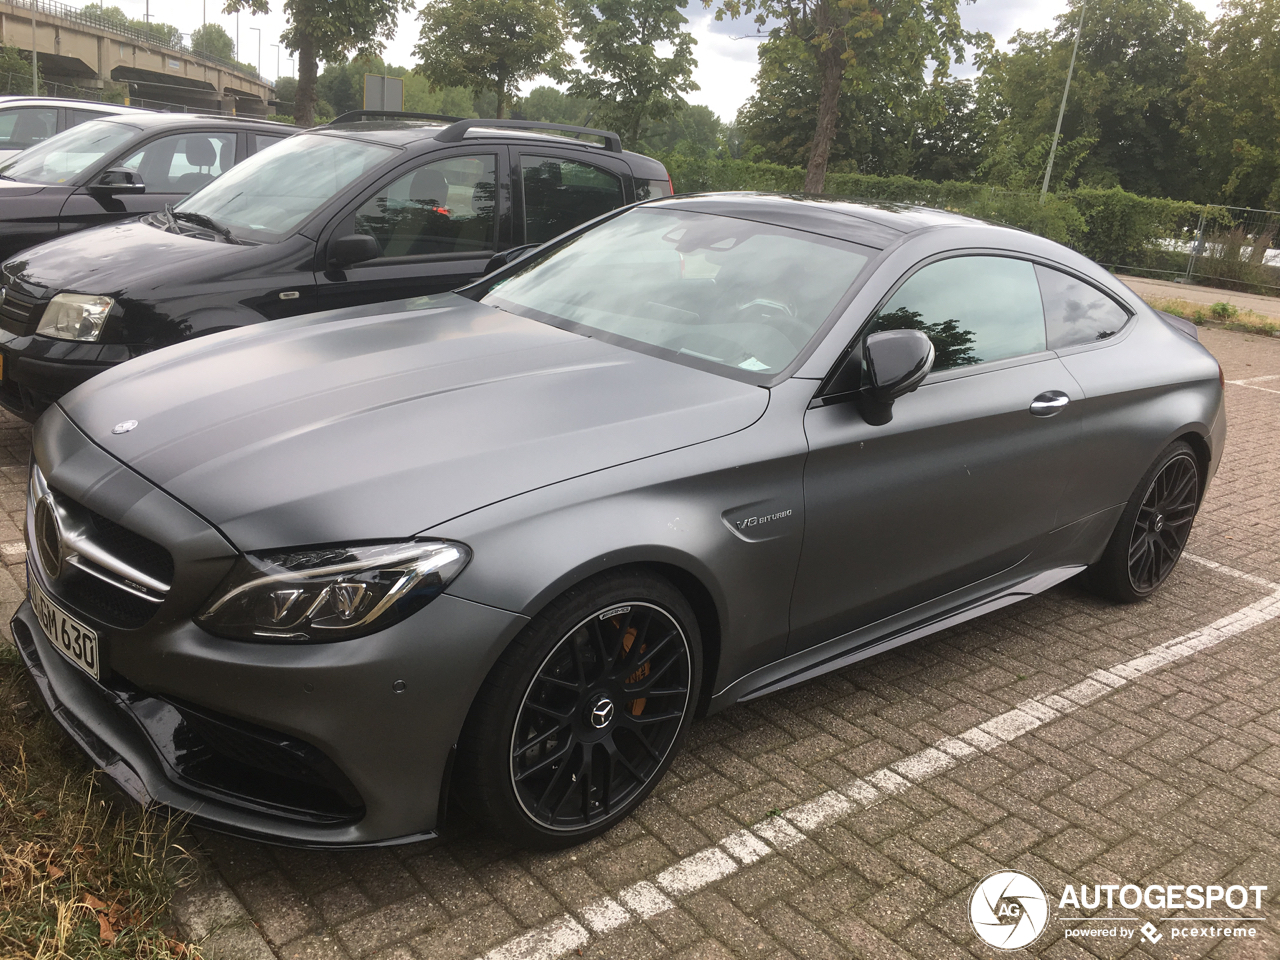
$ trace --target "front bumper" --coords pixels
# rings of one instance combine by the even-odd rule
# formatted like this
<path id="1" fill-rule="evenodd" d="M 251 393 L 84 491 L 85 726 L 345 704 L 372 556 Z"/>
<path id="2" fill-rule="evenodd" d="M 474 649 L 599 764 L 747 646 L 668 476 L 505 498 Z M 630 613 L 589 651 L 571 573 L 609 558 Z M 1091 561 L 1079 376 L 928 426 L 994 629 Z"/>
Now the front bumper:
<path id="1" fill-rule="evenodd" d="M 18 336 L 0 329 L 0 357 L 3 361 L 3 375 L 0 379 L 0 405 L 31 423 L 66 393 L 100 373 L 145 351 L 125 345 L 64 341 L 42 336 Z"/>
<path id="2" fill-rule="evenodd" d="M 111 549 L 136 551 L 143 545 L 162 546 L 171 558 L 172 583 L 163 601 L 138 617 L 90 592 L 66 565 L 52 581 L 39 561 L 30 564 L 27 575 L 67 612 L 98 632 L 99 681 L 89 676 L 50 644 L 29 602 L 22 603 L 11 625 L 28 668 L 58 722 L 124 791 L 144 804 L 162 804 L 190 814 L 209 827 L 274 842 L 311 846 L 350 846 L 404 842 L 431 837 L 437 829 L 449 758 L 476 692 L 498 655 L 527 621 L 523 616 L 444 594 L 409 618 L 369 637 L 326 644 L 284 645 L 237 642 L 214 637 L 197 626 L 191 617 L 221 581 L 237 554 L 217 530 L 96 446 L 56 406 L 42 419 L 33 436 L 33 454 L 51 494 L 81 519 L 91 512 Z M 28 542 L 37 544 L 30 502 L 26 521 Z"/>

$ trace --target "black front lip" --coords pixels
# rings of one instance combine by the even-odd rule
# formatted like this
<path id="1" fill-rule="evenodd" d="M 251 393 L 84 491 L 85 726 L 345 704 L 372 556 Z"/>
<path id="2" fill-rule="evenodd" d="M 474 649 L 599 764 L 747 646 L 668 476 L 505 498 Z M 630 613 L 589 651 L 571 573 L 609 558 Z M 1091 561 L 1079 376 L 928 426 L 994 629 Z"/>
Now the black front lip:
<path id="1" fill-rule="evenodd" d="M 288 833 L 280 817 L 265 813 L 255 814 L 183 788 L 167 778 L 145 736 L 107 690 L 82 673 L 53 649 L 40 626 L 28 599 L 13 616 L 11 628 L 18 650 L 50 713 L 71 738 L 123 793 L 146 808 L 167 807 L 192 816 L 196 824 L 211 830 L 283 846 L 314 849 L 380 847 L 435 840 L 438 835 L 434 830 L 384 840 L 354 843 L 347 841 L 327 842 Z"/>

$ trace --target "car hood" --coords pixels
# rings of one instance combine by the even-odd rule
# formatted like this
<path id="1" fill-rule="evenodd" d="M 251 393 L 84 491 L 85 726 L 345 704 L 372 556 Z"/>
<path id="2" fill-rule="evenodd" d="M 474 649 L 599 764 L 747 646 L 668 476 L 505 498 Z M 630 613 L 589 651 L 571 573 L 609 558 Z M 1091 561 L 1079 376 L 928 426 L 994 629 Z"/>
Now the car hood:
<path id="1" fill-rule="evenodd" d="M 70 191 L 64 187 L 52 188 L 48 185 L 11 180 L 0 179 L 0 219 L 7 219 L 9 215 L 4 206 L 5 199 L 28 197 L 48 190 L 52 193 L 56 193 L 60 199 Z M 0 160 L 7 159 L 4 155 L 0 155 Z"/>
<path id="2" fill-rule="evenodd" d="M 155 288 L 165 284 L 172 285 L 174 277 L 189 274 L 192 263 L 207 263 L 216 271 L 223 272 L 240 268 L 253 269 L 255 246 L 239 245 L 188 235 L 170 233 L 134 219 L 78 231 L 46 242 L 23 252 L 15 271 L 17 278 L 30 287 L 75 291 L 88 294 L 149 299 Z"/>
<path id="3" fill-rule="evenodd" d="M 581 336 L 448 294 L 409 302 L 382 316 L 334 319 L 323 314 L 270 323 L 190 341 L 123 364 L 87 382 L 60 401 L 68 416 L 96 443 L 213 523 L 242 550 L 408 537 L 464 513 L 536 488 L 744 429 L 760 417 L 768 403 L 768 390 Z"/>

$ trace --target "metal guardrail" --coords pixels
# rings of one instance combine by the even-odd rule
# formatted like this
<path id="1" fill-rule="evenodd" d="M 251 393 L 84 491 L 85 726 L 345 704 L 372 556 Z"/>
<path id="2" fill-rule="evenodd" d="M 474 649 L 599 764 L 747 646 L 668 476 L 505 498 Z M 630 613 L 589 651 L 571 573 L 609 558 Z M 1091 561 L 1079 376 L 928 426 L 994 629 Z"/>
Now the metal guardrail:
<path id="1" fill-rule="evenodd" d="M 255 68 L 201 51 L 195 50 L 183 43 L 172 44 L 168 35 L 157 31 L 139 30 L 119 21 L 94 14 L 86 14 L 80 9 L 56 0 L 5 0 L 13 6 L 43 13 L 111 32 L 145 44 L 196 57 L 234 69 L 238 73 L 245 74 L 265 83 L 267 82 Z"/>

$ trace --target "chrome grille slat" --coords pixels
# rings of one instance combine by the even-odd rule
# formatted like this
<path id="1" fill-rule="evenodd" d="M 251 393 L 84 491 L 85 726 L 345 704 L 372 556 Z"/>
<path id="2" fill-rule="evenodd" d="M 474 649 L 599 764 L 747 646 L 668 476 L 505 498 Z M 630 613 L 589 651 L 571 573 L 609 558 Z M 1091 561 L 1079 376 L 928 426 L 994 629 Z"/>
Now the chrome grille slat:
<path id="1" fill-rule="evenodd" d="M 25 334 L 30 332 L 34 322 L 43 309 L 43 304 L 41 300 L 17 294 L 10 285 L 4 288 L 4 296 L 0 303 L 0 324 L 13 333 Z"/>

